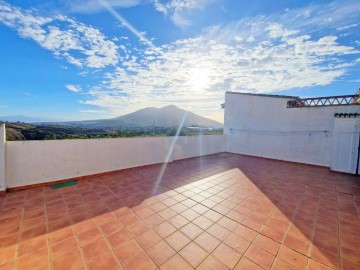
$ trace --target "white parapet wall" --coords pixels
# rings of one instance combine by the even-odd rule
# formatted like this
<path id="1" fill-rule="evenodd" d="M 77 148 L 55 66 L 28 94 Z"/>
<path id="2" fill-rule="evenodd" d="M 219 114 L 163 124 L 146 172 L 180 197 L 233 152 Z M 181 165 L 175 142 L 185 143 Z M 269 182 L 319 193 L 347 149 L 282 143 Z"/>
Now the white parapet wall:
<path id="1" fill-rule="evenodd" d="M 170 162 L 174 160 L 217 153 L 225 151 L 224 135 L 214 136 L 198 136 L 180 137 L 176 140 L 172 137 L 119 138 L 113 139 L 60 140 L 38 141 L 6 141 L 6 183 L 9 188 L 36 184 L 53 181 L 72 178 L 123 169 L 165 162 L 168 156 Z"/>
<path id="2" fill-rule="evenodd" d="M 0 123 L 0 192 L 6 190 L 6 186 L 5 167 L 5 154 L 6 148 L 5 150 L 6 144 L 6 139 L 5 124 Z"/>
<path id="3" fill-rule="evenodd" d="M 229 152 L 269 158 L 325 166 L 330 167 L 333 153 L 334 133 L 334 113 L 360 113 L 360 106 L 355 105 L 341 106 L 330 106 L 295 108 L 287 108 L 287 101 L 293 99 L 292 97 L 263 95 L 256 95 L 235 93 L 227 92 L 225 99 L 225 121 L 224 134 L 226 137 L 226 151 Z"/>

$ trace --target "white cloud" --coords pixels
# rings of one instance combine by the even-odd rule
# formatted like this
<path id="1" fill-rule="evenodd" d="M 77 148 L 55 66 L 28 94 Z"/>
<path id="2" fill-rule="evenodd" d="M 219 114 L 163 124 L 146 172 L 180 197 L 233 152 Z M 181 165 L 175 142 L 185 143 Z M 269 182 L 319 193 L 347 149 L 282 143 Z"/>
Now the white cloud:
<path id="1" fill-rule="evenodd" d="M 200 36 L 177 41 L 160 47 L 161 53 L 148 49 L 143 52 L 143 57 L 138 59 L 134 57 L 124 62 L 112 72 L 106 74 L 106 78 L 102 84 L 93 88 L 90 94 L 93 98 L 83 101 L 83 103 L 110 109 L 115 113 L 124 112 L 129 112 L 148 105 L 161 106 L 169 102 L 178 104 L 185 100 L 188 107 L 194 111 L 217 115 L 224 96 L 224 91 L 239 91 L 259 93 L 279 91 L 306 87 L 327 85 L 345 74 L 350 64 L 341 57 L 348 55 L 359 53 L 354 47 L 339 45 L 336 36 L 324 36 L 317 38 L 302 34 L 299 30 L 288 29 L 283 25 L 260 21 L 255 24 L 252 20 L 252 28 L 246 32 L 247 24 L 243 24 L 245 28 L 231 29 L 217 27 L 209 29 Z M 213 39 L 224 34 L 228 38 L 229 32 L 233 34 L 232 38 Z M 212 106 L 203 109 L 198 106 L 206 100 L 207 104 Z M 251 43 L 246 42 L 250 39 Z"/>
<path id="2" fill-rule="evenodd" d="M 176 25 L 180 27 L 186 27 L 192 25 L 191 16 L 191 12 L 195 10 L 199 10 L 212 3 L 217 0 L 170 0 L 166 1 L 158 0 L 153 0 L 153 3 L 156 10 L 165 14 L 169 16 L 174 23 Z"/>
<path id="3" fill-rule="evenodd" d="M 69 84 L 65 86 L 67 89 L 73 92 L 81 92 L 82 90 L 80 86 L 79 85 L 75 85 Z"/>
<path id="4" fill-rule="evenodd" d="M 117 64 L 120 58 L 118 51 L 118 47 L 115 43 L 108 39 L 97 29 L 91 26 L 86 25 L 66 16 L 59 15 L 53 18 L 36 15 L 35 10 L 26 10 L 12 6 L 0 0 L 0 22 L 17 31 L 22 38 L 33 40 L 42 47 L 52 52 L 55 56 L 64 58 L 70 63 L 79 67 L 98 68 L 102 68 L 106 66 Z"/>
<path id="5" fill-rule="evenodd" d="M 71 12 L 82 13 L 95 13 L 100 12 L 105 10 L 104 5 L 101 3 L 103 2 L 107 3 L 105 4 L 114 8 L 127 8 L 135 6 L 139 4 L 141 0 L 85 0 L 87 1 L 81 0 L 70 0 L 67 4 L 68 8 Z"/>
<path id="6" fill-rule="evenodd" d="M 355 23 L 353 24 L 344 26 L 336 28 L 336 30 L 341 31 L 346 30 L 351 28 L 355 28 L 360 24 Z"/>

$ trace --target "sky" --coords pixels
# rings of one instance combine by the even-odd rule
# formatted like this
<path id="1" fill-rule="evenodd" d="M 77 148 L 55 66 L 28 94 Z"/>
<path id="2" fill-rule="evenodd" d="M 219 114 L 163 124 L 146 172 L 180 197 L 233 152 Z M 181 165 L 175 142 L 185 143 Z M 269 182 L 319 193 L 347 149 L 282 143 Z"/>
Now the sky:
<path id="1" fill-rule="evenodd" d="M 19 115 L 50 118 L 56 120 L 79 120 L 117 117 L 147 107 L 163 107 L 171 104 L 209 118 L 223 122 L 223 111 L 220 106 L 224 101 L 226 91 L 291 95 L 309 97 L 354 94 L 360 87 L 360 1 L 333 1 L 203 0 L 26 0 L 0 1 L 0 116 Z"/>

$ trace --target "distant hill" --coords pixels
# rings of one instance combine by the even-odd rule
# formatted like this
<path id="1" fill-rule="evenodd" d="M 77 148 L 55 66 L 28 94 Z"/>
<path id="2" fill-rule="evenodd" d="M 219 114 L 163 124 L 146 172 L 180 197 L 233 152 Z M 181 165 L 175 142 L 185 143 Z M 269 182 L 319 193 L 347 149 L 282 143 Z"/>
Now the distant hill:
<path id="1" fill-rule="evenodd" d="M 169 127 L 178 126 L 181 122 L 185 114 L 184 127 L 189 127 L 194 126 L 201 127 L 222 128 L 223 124 L 195 114 L 179 108 L 173 104 L 162 108 L 158 108 L 148 107 L 126 115 L 110 119 L 65 122 L 57 123 L 63 125 L 90 128 L 113 129 L 121 127 Z"/>

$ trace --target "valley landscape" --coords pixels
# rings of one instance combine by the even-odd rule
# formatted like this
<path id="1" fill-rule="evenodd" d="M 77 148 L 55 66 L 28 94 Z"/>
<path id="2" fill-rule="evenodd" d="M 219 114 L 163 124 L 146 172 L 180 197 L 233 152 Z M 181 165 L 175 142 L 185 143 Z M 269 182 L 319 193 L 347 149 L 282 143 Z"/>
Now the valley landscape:
<path id="1" fill-rule="evenodd" d="M 11 141 L 28 140 L 45 140 L 68 139 L 106 138 L 127 137 L 164 136 L 172 136 L 176 135 L 179 125 L 183 126 L 179 132 L 179 136 L 210 135 L 223 134 L 222 124 L 218 122 L 181 109 L 173 105 L 170 105 L 162 108 L 155 108 L 149 107 L 117 118 L 81 121 L 57 122 L 41 122 L 27 123 L 20 121 L 25 118 L 28 122 L 32 122 L 30 118 L 20 117 L 0 117 L 0 121 L 6 122 L 7 140 Z"/>

